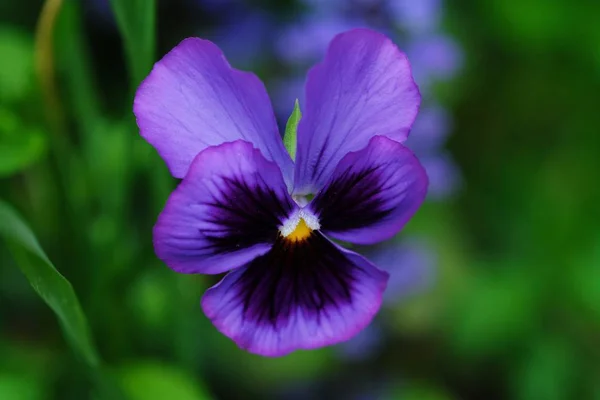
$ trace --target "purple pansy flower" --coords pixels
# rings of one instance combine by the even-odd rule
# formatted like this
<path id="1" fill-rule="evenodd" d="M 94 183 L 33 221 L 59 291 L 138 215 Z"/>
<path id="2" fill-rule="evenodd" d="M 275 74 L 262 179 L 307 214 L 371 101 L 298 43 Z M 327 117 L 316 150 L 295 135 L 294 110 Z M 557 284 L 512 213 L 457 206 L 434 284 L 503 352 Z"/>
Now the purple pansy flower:
<path id="1" fill-rule="evenodd" d="M 411 151 L 402 145 L 418 112 L 420 97 L 406 57 L 388 38 L 371 30 L 357 29 L 335 36 L 323 61 L 308 73 L 303 117 L 298 127 L 296 163 L 284 148 L 266 90 L 256 75 L 231 68 L 216 44 L 193 37 L 182 42 L 156 64 L 136 94 L 134 109 L 141 135 L 156 148 L 175 177 L 184 178 L 168 200 L 154 228 L 154 244 L 157 255 L 173 270 L 183 273 L 219 274 L 230 271 L 219 284 L 209 289 L 202 298 L 202 309 L 218 329 L 247 351 L 268 356 L 281 356 L 297 349 L 310 349 L 345 341 L 367 326 L 380 307 L 389 275 L 363 257 L 332 242 L 329 237 L 358 244 L 371 244 L 393 237 L 418 209 L 427 191 L 427 175 Z"/>

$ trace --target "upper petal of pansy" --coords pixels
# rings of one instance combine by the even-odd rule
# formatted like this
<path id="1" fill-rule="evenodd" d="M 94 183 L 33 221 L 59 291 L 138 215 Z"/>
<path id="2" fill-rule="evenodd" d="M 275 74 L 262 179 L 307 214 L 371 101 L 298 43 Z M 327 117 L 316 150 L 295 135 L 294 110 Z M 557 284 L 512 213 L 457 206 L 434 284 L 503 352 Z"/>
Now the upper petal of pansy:
<path id="1" fill-rule="evenodd" d="M 209 274 L 220 273 L 240 266 L 269 250 L 279 234 L 279 228 L 292 212 L 295 206 L 287 191 L 280 171 L 276 164 L 267 160 L 249 142 L 237 141 L 208 148 L 200 153 L 193 162 L 187 174 L 176 190 L 172 193 L 154 228 L 154 244 L 157 255 L 173 270 L 184 273 L 202 273 Z"/>
<path id="2" fill-rule="evenodd" d="M 322 188 L 337 164 L 346 153 L 364 148 L 373 136 L 382 135 L 401 142 L 406 139 L 419 107 L 420 95 L 412 76 L 407 58 L 385 35 L 366 29 L 356 29 L 336 36 L 330 44 L 324 61 L 312 68 L 308 75 L 306 85 L 306 103 L 303 107 L 303 116 L 298 127 L 298 142 L 294 186 L 294 193 L 300 195 L 314 193 Z"/>
<path id="3" fill-rule="evenodd" d="M 349 153 L 340 161 L 327 184 L 315 197 L 307 207 L 318 218 L 322 231 L 337 239 L 359 244 L 373 244 L 390 238 L 398 232 L 418 209 L 425 197 L 427 191 L 428 179 L 424 169 L 411 151 L 400 143 L 382 136 L 377 136 L 371 139 L 367 147 L 359 151 Z"/>
<path id="4" fill-rule="evenodd" d="M 183 178 L 196 154 L 207 147 L 241 139 L 251 142 L 266 158 L 279 164 L 287 183 L 291 183 L 293 164 L 282 143 L 269 99 L 263 84 L 254 74 L 233 69 L 217 46 L 210 41 L 188 37 L 155 64 L 152 71 L 139 87 L 134 102 L 134 110 L 141 135 L 157 149 L 175 177 Z"/>
<path id="5" fill-rule="evenodd" d="M 388 274 L 378 269 L 360 255 L 343 249 L 331 242 L 318 231 L 314 231 L 306 240 L 293 242 L 281 237 L 270 252 L 257 258 L 245 266 L 229 273 L 220 283 L 206 292 L 202 300 L 203 310 L 221 332 L 232 339 L 241 347 L 253 353 L 269 356 L 281 356 L 298 349 L 311 349 L 325 346 L 348 340 L 366 326 L 380 308 Z"/>

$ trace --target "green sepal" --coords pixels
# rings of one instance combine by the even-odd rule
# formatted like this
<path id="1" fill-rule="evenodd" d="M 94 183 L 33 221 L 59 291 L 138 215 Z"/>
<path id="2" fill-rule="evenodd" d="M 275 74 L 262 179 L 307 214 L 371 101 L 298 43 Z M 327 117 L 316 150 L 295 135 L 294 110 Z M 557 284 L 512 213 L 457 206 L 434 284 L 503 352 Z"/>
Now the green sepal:
<path id="1" fill-rule="evenodd" d="M 302 115 L 300 110 L 299 103 L 298 99 L 296 99 L 293 110 L 287 122 L 283 139 L 285 148 L 288 152 L 293 160 L 295 160 L 297 143 L 297 128 L 298 124 L 301 119 Z"/>

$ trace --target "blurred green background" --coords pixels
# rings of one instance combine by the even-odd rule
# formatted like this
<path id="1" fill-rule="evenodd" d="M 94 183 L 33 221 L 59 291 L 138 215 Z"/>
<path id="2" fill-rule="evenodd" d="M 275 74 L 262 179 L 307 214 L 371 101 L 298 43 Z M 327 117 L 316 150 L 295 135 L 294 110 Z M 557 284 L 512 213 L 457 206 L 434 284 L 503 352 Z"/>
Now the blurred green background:
<path id="1" fill-rule="evenodd" d="M 218 278 L 177 275 L 162 264 L 153 254 L 151 232 L 155 219 L 176 183 L 155 151 L 138 135 L 131 109 L 134 90 L 157 60 L 187 35 L 214 38 L 234 65 L 255 71 L 270 89 L 294 74 L 304 75 L 307 66 L 286 62 L 273 50 L 276 34 L 297 21 L 328 17 L 314 11 L 316 1 L 159 1 L 155 8 L 154 0 L 21 0 L 0 2 L 0 399 L 197 399 L 514 399 L 533 400 L 600 399 L 600 23 L 600 2 L 556 0 L 459 0 L 446 3 L 438 27 L 461 47 L 461 71 L 435 83 L 427 93 L 453 117 L 452 131 L 445 148 L 455 161 L 460 181 L 452 196 L 426 203 L 401 235 L 424 239 L 436 260 L 432 282 L 382 311 L 376 322 L 383 331 L 377 346 L 353 358 L 335 347 L 270 359 L 245 353 L 214 329 L 198 307 L 201 294 Z M 250 33 L 271 29 L 248 53 L 239 21 L 231 16 L 262 15 Z M 400 38 L 407 35 L 402 26 L 394 27 Z M 365 19 L 377 7 L 363 8 Z"/>

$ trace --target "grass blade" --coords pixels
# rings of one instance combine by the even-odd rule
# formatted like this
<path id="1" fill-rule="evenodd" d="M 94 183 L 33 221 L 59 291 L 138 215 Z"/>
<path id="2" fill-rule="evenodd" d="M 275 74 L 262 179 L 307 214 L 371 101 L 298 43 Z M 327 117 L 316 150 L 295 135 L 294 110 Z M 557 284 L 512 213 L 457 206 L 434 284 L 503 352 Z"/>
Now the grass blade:
<path id="1" fill-rule="evenodd" d="M 68 340 L 75 352 L 90 367 L 97 368 L 99 364 L 99 359 L 92 341 L 88 323 L 72 286 L 68 280 L 58 272 L 41 247 L 33 233 L 27 225 L 10 205 L 0 200 L 0 237 L 4 238 L 18 265 L 34 289 L 55 313 Z"/>
<path id="2" fill-rule="evenodd" d="M 122 38 L 129 66 L 133 89 L 137 88 L 139 84 L 149 72 L 154 62 L 155 52 L 156 8 L 156 0 L 110 0 L 111 6 L 117 22 Z"/>

